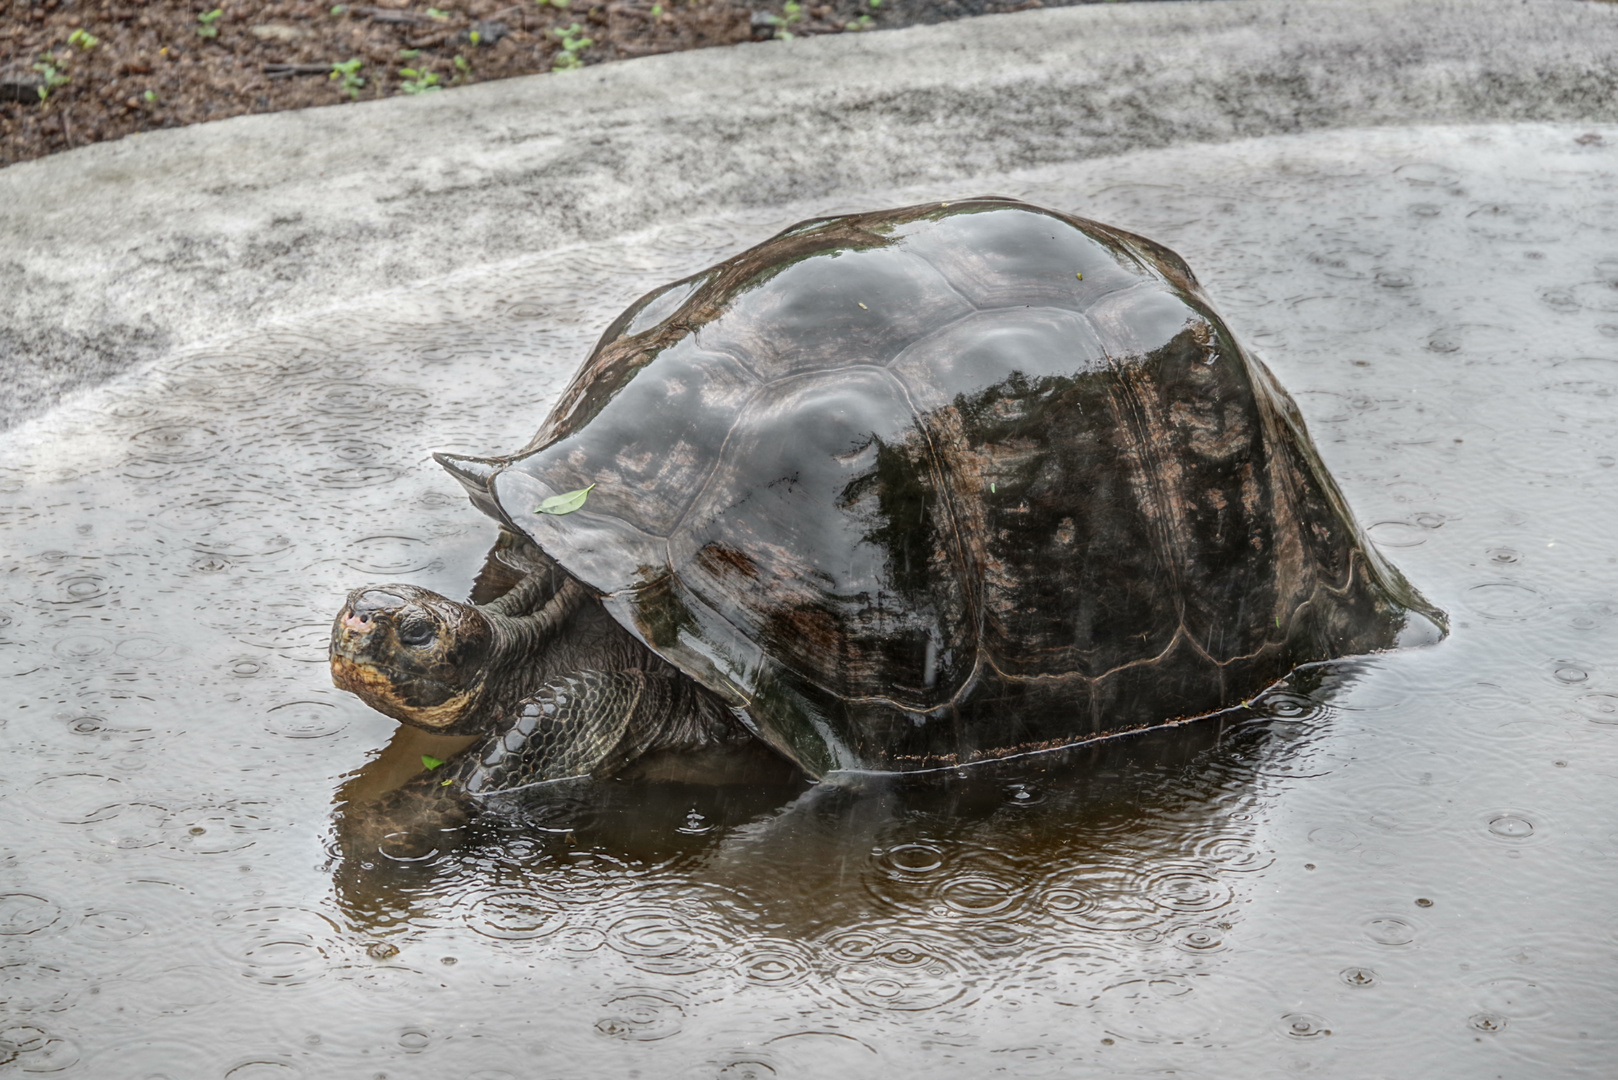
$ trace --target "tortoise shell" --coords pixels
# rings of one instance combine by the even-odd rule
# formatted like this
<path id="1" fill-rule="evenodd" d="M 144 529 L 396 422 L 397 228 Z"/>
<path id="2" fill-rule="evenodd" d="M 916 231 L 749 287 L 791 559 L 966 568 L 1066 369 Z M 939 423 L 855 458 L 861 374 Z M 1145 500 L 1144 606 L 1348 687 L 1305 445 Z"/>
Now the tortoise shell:
<path id="1" fill-rule="evenodd" d="M 598 591 L 612 615 L 647 646 L 732 704 L 757 734 L 815 775 L 841 769 L 916 771 L 1023 753 L 1218 711 L 1242 703 L 1300 664 L 1392 646 L 1408 623 L 1440 618 L 1366 542 L 1311 444 L 1296 408 L 1265 367 L 1236 344 L 1178 255 L 1140 236 L 1012 200 L 987 198 L 806 221 L 706 271 L 646 295 L 610 326 L 530 444 L 508 458 L 441 458 L 481 505 Z M 583 509 L 563 517 L 534 513 L 543 498 L 595 484 Z"/>

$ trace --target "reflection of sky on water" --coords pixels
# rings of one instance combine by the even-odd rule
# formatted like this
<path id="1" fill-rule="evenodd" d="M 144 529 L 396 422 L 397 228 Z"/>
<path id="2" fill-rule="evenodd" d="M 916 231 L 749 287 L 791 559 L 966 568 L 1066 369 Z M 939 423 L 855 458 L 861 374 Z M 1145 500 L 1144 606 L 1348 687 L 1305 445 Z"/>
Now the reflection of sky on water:
<path id="1" fill-rule="evenodd" d="M 392 724 L 327 686 L 323 649 L 330 612 L 353 584 L 394 578 L 464 593 L 493 532 L 426 457 L 430 449 L 480 453 L 520 446 L 605 321 L 646 288 L 697 269 L 802 215 L 941 195 L 891 192 L 749 221 L 708 222 L 497 271 L 178 356 L 4 436 L 0 666 L 9 767 L 0 774 L 0 1062 L 61 1076 L 414 1077 L 657 1073 L 674 1077 L 939 1074 L 1304 1076 L 1540 1076 L 1593 1070 L 1612 1057 L 1618 833 L 1608 794 L 1618 773 L 1618 549 L 1614 549 L 1618 302 L 1612 302 L 1613 143 L 1577 143 L 1578 128 L 1525 127 L 1348 133 L 1183 150 L 971 184 L 1096 217 L 1169 242 L 1197 269 L 1223 314 L 1297 396 L 1322 452 L 1372 536 L 1454 623 L 1442 647 L 1375 658 L 1272 699 L 1268 718 L 1171 732 L 1054 762 L 1018 762 L 972 780 L 794 792 L 661 788 L 558 802 L 522 830 L 488 822 L 465 844 L 418 863 L 335 861 L 327 846 L 332 791 L 390 737 Z"/>

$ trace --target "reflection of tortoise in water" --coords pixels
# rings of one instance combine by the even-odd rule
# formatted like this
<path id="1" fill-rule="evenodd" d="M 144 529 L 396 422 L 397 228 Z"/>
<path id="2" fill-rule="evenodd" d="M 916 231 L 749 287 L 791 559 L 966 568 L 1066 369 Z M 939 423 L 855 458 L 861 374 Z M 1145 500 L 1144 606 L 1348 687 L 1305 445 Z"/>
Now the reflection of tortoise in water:
<path id="1" fill-rule="evenodd" d="M 836 770 L 917 771 L 1015 755 L 1217 711 L 1242 702 L 1301 664 L 1438 636 L 1440 618 L 1367 544 L 1311 445 L 1295 407 L 1265 368 L 1236 344 L 1177 255 L 1141 237 L 1008 200 L 984 199 L 805 222 L 705 272 L 649 294 L 614 322 L 530 445 L 510 457 L 485 460 L 439 456 L 481 508 L 538 546 L 537 569 L 505 596 L 479 608 L 402 585 L 355 591 L 333 626 L 333 678 L 391 717 L 440 733 L 493 733 L 449 773 L 470 791 L 490 791 L 571 775 L 609 775 L 657 750 L 693 750 L 755 735 L 815 777 Z M 533 513 L 543 499 L 596 484 L 582 509 L 564 516 Z"/>

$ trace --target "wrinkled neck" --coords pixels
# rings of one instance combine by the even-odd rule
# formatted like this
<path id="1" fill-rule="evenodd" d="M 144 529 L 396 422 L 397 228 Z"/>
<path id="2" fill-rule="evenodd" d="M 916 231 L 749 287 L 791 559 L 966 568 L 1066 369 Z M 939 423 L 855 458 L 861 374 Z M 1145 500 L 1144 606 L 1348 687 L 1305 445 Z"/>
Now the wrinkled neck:
<path id="1" fill-rule="evenodd" d="M 569 579 L 565 575 L 554 574 L 549 570 L 541 570 L 530 573 L 504 594 L 478 609 L 484 613 L 515 617 L 530 615 L 542 609 L 543 605 L 553 599 Z"/>
<path id="2" fill-rule="evenodd" d="M 554 636 L 555 629 L 542 620 L 540 612 L 519 616 L 506 615 L 484 609 L 482 612 L 492 631 L 491 664 L 503 669 L 533 661 Z"/>
<path id="3" fill-rule="evenodd" d="M 484 676 L 486 707 L 501 713 L 540 686 L 548 674 L 540 662 L 547 647 L 555 640 L 567 621 L 589 597 L 586 589 L 570 577 L 541 605 L 536 602 L 539 595 L 549 591 L 548 583 L 531 582 L 532 575 L 503 597 L 477 610 L 491 630 L 491 649 Z"/>

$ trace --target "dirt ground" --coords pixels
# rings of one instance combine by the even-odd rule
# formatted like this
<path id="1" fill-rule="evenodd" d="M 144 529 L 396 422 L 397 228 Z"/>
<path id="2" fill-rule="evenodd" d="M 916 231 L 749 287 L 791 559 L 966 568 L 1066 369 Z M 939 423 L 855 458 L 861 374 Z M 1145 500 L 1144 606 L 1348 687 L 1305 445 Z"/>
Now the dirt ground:
<path id="1" fill-rule="evenodd" d="M 444 8 L 407 6 L 409 0 L 378 0 L 374 6 L 280 0 L 0 0 L 0 166 L 130 134 L 250 113 L 346 103 L 408 93 L 431 93 L 474 82 L 547 72 L 657 53 L 784 37 L 877 30 L 1086 0 L 754 0 L 495 0 L 440 0 Z"/>

